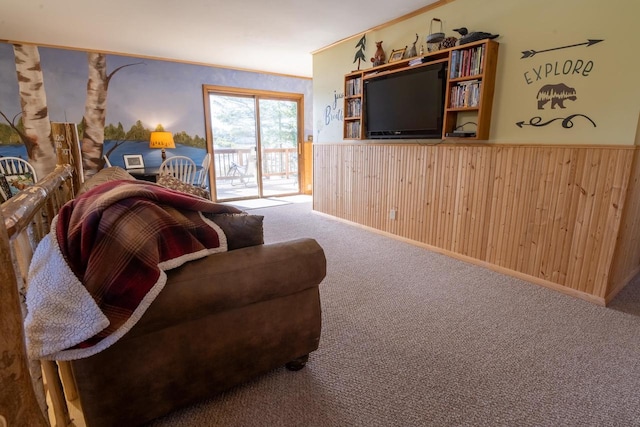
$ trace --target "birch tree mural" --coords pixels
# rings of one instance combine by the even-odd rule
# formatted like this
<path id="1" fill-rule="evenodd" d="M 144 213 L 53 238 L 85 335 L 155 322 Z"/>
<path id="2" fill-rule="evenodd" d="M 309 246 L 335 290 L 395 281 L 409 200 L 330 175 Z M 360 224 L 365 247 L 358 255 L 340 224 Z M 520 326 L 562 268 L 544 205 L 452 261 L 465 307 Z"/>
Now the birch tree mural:
<path id="1" fill-rule="evenodd" d="M 86 179 L 98 172 L 103 166 L 103 162 L 102 158 L 104 143 L 104 132 L 106 116 L 107 93 L 109 82 L 115 73 L 125 67 L 138 64 L 127 64 L 117 68 L 108 75 L 106 70 L 107 66 L 105 54 L 89 52 L 88 59 L 89 71 L 84 115 L 82 121 L 82 126 L 84 130 L 81 149 L 83 161 L 85 179 Z"/>
<path id="2" fill-rule="evenodd" d="M 104 130 L 106 114 L 106 108 L 107 92 L 109 80 L 106 70 L 106 55 L 98 53 L 93 53 L 89 52 L 88 57 L 89 73 L 87 87 L 87 94 L 83 119 L 83 135 L 81 149 L 82 154 L 85 178 L 86 179 L 95 174 L 102 166 L 102 156 L 104 140 Z"/>
<path id="3" fill-rule="evenodd" d="M 56 164 L 56 153 L 54 143 L 52 138 L 44 83 L 38 47 L 34 45 L 13 44 L 13 46 L 20 97 L 24 133 L 20 135 L 25 145 L 29 162 L 33 165 L 38 177 L 42 178 L 54 169 Z"/>

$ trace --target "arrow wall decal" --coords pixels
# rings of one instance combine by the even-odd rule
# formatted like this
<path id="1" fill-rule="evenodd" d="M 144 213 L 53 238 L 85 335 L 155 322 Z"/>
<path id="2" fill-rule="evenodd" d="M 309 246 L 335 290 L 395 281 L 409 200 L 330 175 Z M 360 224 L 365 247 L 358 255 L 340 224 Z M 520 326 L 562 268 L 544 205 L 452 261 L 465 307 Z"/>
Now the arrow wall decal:
<path id="1" fill-rule="evenodd" d="M 580 46 L 584 46 L 588 47 L 597 43 L 604 41 L 605 40 L 592 39 L 589 38 L 587 42 L 570 45 L 553 48 L 538 51 L 534 50 L 528 50 L 522 52 L 523 56 L 522 55 L 521 59 L 530 58 L 534 56 L 539 53 L 549 52 L 551 51 L 565 49 Z"/>
<path id="2" fill-rule="evenodd" d="M 597 127 L 595 123 L 592 119 L 585 115 L 581 114 L 573 114 L 565 118 L 561 117 L 551 119 L 545 122 L 544 123 L 542 117 L 537 116 L 530 119 L 528 124 L 524 121 L 515 122 L 520 129 L 524 126 L 529 126 L 540 127 L 548 125 L 553 122 L 558 120 L 562 120 L 562 127 L 566 129 L 573 128 L 574 124 L 572 120 L 576 117 L 583 117 L 587 119 L 594 126 L 592 127 Z"/>

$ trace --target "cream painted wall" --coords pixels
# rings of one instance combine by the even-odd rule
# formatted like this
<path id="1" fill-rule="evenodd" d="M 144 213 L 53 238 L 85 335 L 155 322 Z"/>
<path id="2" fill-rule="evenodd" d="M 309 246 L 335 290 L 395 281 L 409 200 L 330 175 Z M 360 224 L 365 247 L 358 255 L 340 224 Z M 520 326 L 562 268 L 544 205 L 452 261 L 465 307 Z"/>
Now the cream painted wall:
<path id="1" fill-rule="evenodd" d="M 500 46 L 490 141 L 498 143 L 634 145 L 640 113 L 640 85 L 638 81 L 640 37 L 636 25 L 640 10 L 640 0 L 456 0 L 430 11 L 377 31 L 367 33 L 366 58 L 373 56 L 376 41 L 382 40 L 385 53 L 412 43 L 417 32 L 420 37 L 419 45 L 424 42 L 432 17 L 443 20 L 443 29 L 447 36 L 460 36 L 452 30 L 463 25 L 469 29 L 498 33 Z M 343 75 L 358 68 L 353 62 L 358 36 L 316 54 L 313 59 L 314 127 L 314 141 L 323 143 L 342 142 Z M 563 83 L 576 90 L 577 100 L 565 100 L 565 109 L 551 109 L 548 103 L 542 111 L 538 109 L 536 96 L 542 85 Z M 580 115 L 572 119 L 573 127 L 563 127 L 560 119 L 545 126 L 515 125 L 519 122 L 529 123 L 537 115 L 545 122 L 557 118 L 565 118 L 574 114 L 581 114 L 590 118 L 596 125 Z M 584 43 L 589 39 L 603 39 L 603 42 L 588 47 L 584 45 L 539 53 L 529 58 L 522 59 L 522 52 L 529 50 L 539 51 Z M 371 68 L 371 62 L 361 64 L 361 69 Z"/>

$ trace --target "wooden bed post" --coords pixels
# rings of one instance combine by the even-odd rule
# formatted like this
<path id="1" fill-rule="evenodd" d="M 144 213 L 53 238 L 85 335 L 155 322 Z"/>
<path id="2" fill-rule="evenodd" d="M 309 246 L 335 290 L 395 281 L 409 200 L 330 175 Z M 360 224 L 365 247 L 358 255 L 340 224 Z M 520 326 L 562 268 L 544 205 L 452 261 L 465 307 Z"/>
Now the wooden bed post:
<path id="1" fill-rule="evenodd" d="M 77 191 L 84 180 L 84 175 L 83 166 L 77 127 L 75 123 L 65 123 L 51 122 L 51 129 L 53 138 L 55 142 L 57 161 L 57 165 L 71 164 L 74 168 L 75 174 L 73 178 L 74 191 Z"/>
<path id="2" fill-rule="evenodd" d="M 6 267 L 12 266 L 11 251 L 8 234 L 4 226 L 4 218 L 0 209 L 0 266 L 0 314 L 0 418 L 0 425 L 5 422 L 8 427 L 23 425 L 39 427 L 49 425 L 38 403 L 33 387 L 28 365 L 24 337 L 21 308 L 14 269 Z"/>

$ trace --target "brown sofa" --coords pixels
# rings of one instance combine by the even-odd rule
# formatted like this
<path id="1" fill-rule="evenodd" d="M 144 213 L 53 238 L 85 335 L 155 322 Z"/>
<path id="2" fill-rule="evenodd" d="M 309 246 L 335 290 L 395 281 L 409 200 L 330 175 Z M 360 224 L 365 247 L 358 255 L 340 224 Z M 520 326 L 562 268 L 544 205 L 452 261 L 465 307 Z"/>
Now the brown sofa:
<path id="1" fill-rule="evenodd" d="M 285 365 L 293 371 L 303 367 L 309 353 L 318 348 L 321 329 L 321 312 L 318 286 L 326 274 L 326 262 L 322 248 L 312 238 L 279 243 L 250 245 L 240 226 L 220 225 L 226 233 L 231 247 L 245 246 L 191 262 L 168 272 L 168 283 L 138 323 L 122 338 L 109 348 L 93 356 L 70 362 L 87 426 L 128 426 L 140 424 L 196 401 L 213 395 L 268 371 Z M 127 179 L 121 169 L 110 168 L 84 184 L 88 189 L 106 179 Z"/>

